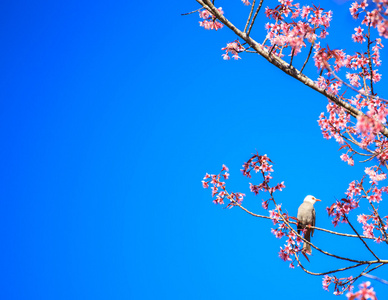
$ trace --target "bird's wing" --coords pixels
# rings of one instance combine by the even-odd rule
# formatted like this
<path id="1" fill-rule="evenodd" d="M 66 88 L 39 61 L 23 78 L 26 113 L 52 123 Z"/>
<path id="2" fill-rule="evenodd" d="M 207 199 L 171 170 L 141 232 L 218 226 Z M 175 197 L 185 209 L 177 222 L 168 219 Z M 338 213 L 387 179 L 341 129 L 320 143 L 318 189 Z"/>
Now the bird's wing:
<path id="1" fill-rule="evenodd" d="M 297 224 L 297 229 L 299 235 L 300 233 L 300 231 L 303 230 L 302 222 L 303 222 L 301 218 L 302 218 L 303 204 L 303 203 L 299 206 L 297 216 L 298 221 Z"/>
<path id="2" fill-rule="evenodd" d="M 312 210 L 312 226 L 316 227 L 315 226 L 316 222 L 316 215 L 314 207 Z M 311 236 L 313 236 L 314 230 L 314 228 L 312 228 L 311 232 Z"/>

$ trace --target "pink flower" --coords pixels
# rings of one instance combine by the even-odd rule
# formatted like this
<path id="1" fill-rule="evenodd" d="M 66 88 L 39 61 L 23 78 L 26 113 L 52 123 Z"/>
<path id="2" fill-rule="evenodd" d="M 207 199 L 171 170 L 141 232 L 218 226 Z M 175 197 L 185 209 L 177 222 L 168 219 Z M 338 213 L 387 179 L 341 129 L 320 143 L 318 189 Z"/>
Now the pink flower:
<path id="1" fill-rule="evenodd" d="M 200 13 L 199 14 L 200 18 L 205 19 L 209 18 L 211 15 L 208 10 L 202 10 L 198 12 Z"/>
<path id="2" fill-rule="evenodd" d="M 237 203 L 241 204 L 243 200 L 243 199 L 246 195 L 242 193 L 234 193 L 230 194 L 232 195 Z"/>
<path id="3" fill-rule="evenodd" d="M 349 160 L 349 156 L 347 154 L 343 154 L 340 156 L 341 160 L 344 160 L 342 161 L 347 162 Z"/>
<path id="4" fill-rule="evenodd" d="M 283 237 L 285 234 L 283 231 L 276 229 L 271 229 L 271 232 L 277 237 L 275 238 L 279 238 L 279 239 Z"/>
<path id="5" fill-rule="evenodd" d="M 358 14 L 356 14 L 358 10 L 359 6 L 360 7 L 357 2 L 353 2 L 350 8 L 351 9 L 349 9 L 352 16 L 357 19 L 358 18 Z"/>
<path id="6" fill-rule="evenodd" d="M 252 192 L 256 195 L 259 193 L 260 189 L 261 188 L 257 185 L 254 185 L 250 183 L 248 184 L 250 184 L 250 188 L 251 192 Z"/>
<path id="7" fill-rule="evenodd" d="M 227 54 L 222 54 L 223 59 L 226 60 L 230 60 L 230 58 L 228 54 L 226 53 Z"/>
<path id="8" fill-rule="evenodd" d="M 329 290 L 328 287 L 329 286 L 331 282 L 331 278 L 327 275 L 325 275 L 323 279 L 322 285 L 324 290 L 328 291 Z"/>
<path id="9" fill-rule="evenodd" d="M 284 181 L 276 185 L 275 190 L 283 191 L 282 190 L 284 187 L 285 189 Z"/>
<path id="10" fill-rule="evenodd" d="M 362 224 L 366 224 L 366 223 L 368 219 L 368 215 L 367 217 L 365 214 L 361 214 L 357 216 L 357 221 Z"/>
<path id="11" fill-rule="evenodd" d="M 308 6 L 303 6 L 302 9 L 301 18 L 303 19 L 307 18 L 308 14 L 310 11 L 311 10 L 313 10 Z"/>
<path id="12" fill-rule="evenodd" d="M 270 217 L 273 221 L 273 224 L 275 224 L 279 223 L 280 217 L 280 216 L 278 212 L 274 210 L 270 210 L 269 213 L 270 213 Z"/>
<path id="13" fill-rule="evenodd" d="M 244 49 L 240 44 L 238 40 L 235 41 L 231 43 L 228 43 L 226 47 L 225 47 L 220 50 L 226 50 L 226 54 L 224 54 L 222 55 L 224 60 L 228 60 L 230 59 L 229 54 L 230 52 L 235 60 L 242 59 L 237 54 L 241 52 L 245 50 Z"/>
<path id="14" fill-rule="evenodd" d="M 213 29 L 217 30 L 222 28 L 224 25 L 218 21 L 217 20 L 215 16 L 208 11 L 206 10 L 200 10 L 199 13 L 200 18 L 204 19 L 204 21 L 200 21 L 199 23 L 201 27 L 203 27 L 208 30 L 213 30 Z M 224 13 L 221 7 L 217 9 L 222 15 Z"/>
<path id="15" fill-rule="evenodd" d="M 375 241 L 375 242 L 379 244 L 385 240 L 380 237 L 379 237 L 373 241 Z"/>
<path id="16" fill-rule="evenodd" d="M 280 247 L 281 251 L 280 249 L 279 256 L 280 258 L 285 261 L 291 261 L 291 260 L 288 249 L 285 248 L 283 251 L 282 247 Z"/>
<path id="17" fill-rule="evenodd" d="M 365 169 L 365 173 L 370 176 L 371 182 L 375 182 L 383 180 L 386 178 L 386 174 L 384 173 L 379 174 L 370 167 L 366 167 Z"/>
<path id="18" fill-rule="evenodd" d="M 373 288 L 374 287 L 369 286 L 372 284 L 369 281 L 367 282 L 365 282 L 359 285 L 359 291 L 358 291 L 355 293 L 352 292 L 352 291 L 346 294 L 348 300 L 358 299 L 362 300 L 367 299 L 373 300 L 377 300 L 376 294 Z"/>
<path id="19" fill-rule="evenodd" d="M 244 4 L 245 5 L 249 6 L 251 3 L 247 0 L 242 0 L 242 1 Z"/>
<path id="20" fill-rule="evenodd" d="M 268 201 L 264 201 L 263 199 L 262 203 L 262 207 L 267 210 L 268 208 Z"/>
<path id="21" fill-rule="evenodd" d="M 223 198 L 219 197 L 217 197 L 214 201 L 213 199 L 213 203 L 216 204 L 220 204 L 220 205 L 224 204 Z"/>
<path id="22" fill-rule="evenodd" d="M 343 154 L 340 156 L 341 160 L 342 160 L 352 166 L 354 165 L 354 160 L 351 158 L 346 154 Z"/>
<path id="23" fill-rule="evenodd" d="M 368 224 L 366 223 L 362 226 L 363 230 L 363 235 L 365 235 L 365 236 L 370 238 L 374 238 L 374 232 L 373 234 L 374 226 L 373 224 Z"/>
<path id="24" fill-rule="evenodd" d="M 218 190 L 219 189 L 215 186 L 213 186 L 212 188 L 211 186 L 212 192 L 212 197 L 213 197 L 217 194 Z"/>

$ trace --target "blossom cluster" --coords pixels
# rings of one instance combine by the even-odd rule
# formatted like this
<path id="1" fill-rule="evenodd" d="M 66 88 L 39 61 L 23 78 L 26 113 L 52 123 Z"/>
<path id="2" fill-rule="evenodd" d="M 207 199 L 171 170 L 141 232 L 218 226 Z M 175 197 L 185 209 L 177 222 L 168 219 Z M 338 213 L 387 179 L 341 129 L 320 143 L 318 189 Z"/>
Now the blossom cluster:
<path id="1" fill-rule="evenodd" d="M 289 261 L 291 262 L 289 266 L 290 268 L 294 268 L 295 256 L 302 251 L 302 244 L 303 242 L 300 236 L 296 235 L 295 231 L 289 227 L 289 218 L 286 214 L 281 212 L 280 206 L 277 206 L 276 209 L 270 211 L 270 216 L 274 224 L 279 226 L 275 229 L 272 228 L 271 231 L 275 236 L 275 237 L 280 239 L 285 236 L 287 239 L 283 250 L 283 247 L 280 247 L 279 256 L 283 261 Z"/>
<path id="2" fill-rule="evenodd" d="M 271 186 L 270 181 L 272 178 L 273 167 L 271 164 L 272 162 L 267 155 L 254 154 L 247 162 L 243 164 L 243 169 L 241 169 L 243 175 L 249 178 L 252 178 L 251 172 L 261 173 L 263 180 L 260 184 L 257 185 L 250 183 L 250 190 L 257 196 L 261 191 L 270 193 L 270 199 L 262 201 L 262 206 L 264 209 L 268 209 L 269 202 L 272 200 L 275 204 L 275 208 L 273 210 L 269 210 L 269 215 L 272 220 L 274 225 L 278 225 L 276 229 L 271 228 L 271 232 L 275 235 L 276 238 L 288 237 L 284 247 L 280 247 L 279 256 L 283 261 L 291 261 L 290 267 L 294 269 L 294 263 L 292 257 L 293 257 L 302 250 L 301 244 L 302 240 L 290 227 L 289 222 L 289 216 L 281 211 L 281 205 L 276 205 L 272 194 L 276 191 L 281 191 L 285 187 L 284 182 Z"/>
<path id="3" fill-rule="evenodd" d="M 317 7 L 303 6 L 301 9 L 299 3 L 293 4 L 293 0 L 279 0 L 280 4 L 273 9 L 266 8 L 265 13 L 268 18 L 275 20 L 275 23 L 267 23 L 265 27 L 267 31 L 267 39 L 271 42 L 271 47 L 266 47 L 272 51 L 275 49 L 274 53 L 281 57 L 283 49 L 290 47 L 292 51 L 290 55 L 297 55 L 303 47 L 306 47 L 306 39 L 309 43 L 313 43 L 319 38 L 324 39 L 328 34 L 327 28 L 328 30 L 332 16 L 332 11 L 325 12 L 322 8 Z M 287 20 L 288 16 L 290 16 L 291 20 Z"/>
<path id="4" fill-rule="evenodd" d="M 329 115 L 328 119 L 322 112 L 319 118 L 318 123 L 321 129 L 324 138 L 329 139 L 333 137 L 338 143 L 343 144 L 344 140 L 340 132 L 347 128 L 347 125 L 350 121 L 350 115 L 346 114 L 345 110 L 341 107 L 331 102 L 329 102 L 327 106 L 327 111 Z M 350 164 L 352 163 L 347 162 Z"/>
<path id="5" fill-rule="evenodd" d="M 371 167 L 366 167 L 365 169 L 365 173 L 370 176 L 371 183 L 377 184 L 377 182 L 386 179 L 386 175 L 381 169 L 381 167 L 375 166 Z"/>
<path id="6" fill-rule="evenodd" d="M 271 231 L 275 236 L 275 237 L 280 239 L 286 237 L 287 239 L 283 250 L 283 247 L 280 247 L 279 256 L 285 262 L 289 261 L 291 262 L 289 266 L 291 268 L 295 268 L 295 256 L 302 251 L 303 247 L 302 246 L 303 241 L 300 236 L 296 234 L 295 230 L 292 229 L 289 222 L 290 218 L 286 213 L 281 212 L 281 205 L 276 205 L 274 209 L 269 211 L 269 215 L 272 220 L 274 225 L 278 225 L 276 229 L 272 228 Z"/>
<path id="7" fill-rule="evenodd" d="M 376 6 L 376 8 L 371 11 L 367 11 L 366 8 L 368 5 L 367 0 L 365 0 L 360 3 L 356 2 L 352 3 L 350 8 L 350 12 L 354 19 L 359 19 L 360 14 L 364 14 L 364 19 L 363 17 L 362 24 L 372 25 L 372 27 L 377 28 L 379 35 L 385 38 L 388 38 L 388 20 L 385 18 L 387 17 L 388 1 L 386 0 L 373 0 Z"/>
<path id="8" fill-rule="evenodd" d="M 224 198 L 229 199 L 230 203 L 227 206 L 232 207 L 236 203 L 241 204 L 245 195 L 245 194 L 237 192 L 229 194 L 226 190 L 225 185 L 225 180 L 229 178 L 229 174 L 228 172 L 229 170 L 224 164 L 220 173 L 218 174 L 210 174 L 206 173 L 206 174 L 202 181 L 203 188 L 208 188 L 211 184 L 212 196 L 216 198 L 213 201 L 213 203 L 218 204 L 224 204 Z"/>
<path id="9" fill-rule="evenodd" d="M 272 178 L 273 166 L 269 163 L 273 163 L 272 162 L 265 153 L 265 155 L 254 154 L 246 163 L 243 164 L 243 168 L 241 171 L 245 177 L 251 178 L 251 172 L 253 171 L 256 173 L 260 172 L 262 175 L 263 181 L 257 185 L 250 183 L 250 190 L 256 195 L 258 195 L 260 191 L 268 192 L 273 200 L 273 193 L 278 190 L 281 191 L 285 187 L 284 182 L 282 182 L 272 186 L 270 185 L 270 181 L 273 177 Z M 263 201 L 262 205 L 264 209 L 268 209 L 269 200 Z"/>
<path id="10" fill-rule="evenodd" d="M 344 198 L 339 201 L 338 200 L 329 207 L 327 209 L 328 215 L 332 217 L 332 222 L 336 227 L 339 222 L 347 223 L 348 221 L 347 215 L 353 210 L 359 207 L 360 199 L 366 199 L 371 204 L 373 211 L 369 214 L 358 214 L 357 220 L 362 226 L 363 232 L 363 236 L 374 239 L 375 242 L 379 243 L 387 239 L 386 233 L 388 229 L 388 217 L 385 217 L 385 224 L 378 213 L 378 207 L 374 207 L 373 204 L 377 204 L 382 201 L 382 193 L 388 193 L 388 187 L 377 188 L 377 181 L 371 181 L 371 185 L 369 189 L 365 191 L 364 184 L 364 180 L 359 181 L 352 181 L 349 185 L 349 187 L 345 194 L 346 194 L 346 198 Z M 381 234 L 379 236 L 375 236 L 374 230 L 378 230 Z"/>
<path id="11" fill-rule="evenodd" d="M 329 207 L 327 207 L 327 211 L 329 216 L 333 217 L 333 218 L 332 222 L 334 226 L 337 226 L 339 222 L 345 223 L 349 222 L 347 220 L 347 216 L 351 210 L 355 209 L 355 208 L 359 207 L 359 203 L 360 202 L 355 199 L 348 197 L 346 198 L 342 198 L 342 199 L 335 202 Z"/>
<path id="12" fill-rule="evenodd" d="M 385 217 L 385 224 L 381 218 L 378 213 L 378 208 L 373 206 L 374 208 L 372 214 L 360 214 L 357 216 L 357 220 L 362 226 L 363 231 L 363 235 L 369 238 L 373 238 L 375 242 L 379 243 L 387 239 L 388 221 L 388 217 Z M 382 199 L 382 192 L 388 193 L 388 187 L 383 187 L 379 189 L 379 188 L 372 183 L 372 187 L 366 192 L 367 195 L 365 196 L 369 202 L 373 205 L 373 203 L 379 203 Z M 378 230 L 381 234 L 376 237 L 374 230 Z"/>
<path id="13" fill-rule="evenodd" d="M 318 69 L 327 70 L 327 72 L 320 76 L 316 82 L 317 86 L 336 96 L 361 112 L 357 117 L 357 123 L 352 123 L 348 112 L 330 102 L 327 109 L 329 118 L 322 112 L 318 121 L 325 139 L 334 138 L 339 144 L 344 144 L 344 138 L 363 149 L 375 154 L 382 164 L 387 158 L 386 152 L 387 144 L 387 139 L 380 134 L 384 127 L 388 113 L 387 102 L 383 101 L 374 93 L 373 84 L 382 80 L 377 68 L 381 65 L 380 52 L 383 47 L 380 37 L 372 41 L 369 29 L 369 25 L 376 27 L 376 11 L 370 12 L 366 11 L 367 1 L 359 3 L 353 3 L 350 10 L 353 17 L 358 18 L 360 13 L 364 13 L 365 17 L 361 25 L 355 28 L 355 32 L 352 36 L 354 42 L 361 43 L 368 41 L 366 51 L 348 55 L 343 50 L 323 48 L 318 43 L 314 45 L 315 50 L 314 57 L 315 64 Z M 347 69 L 346 78 L 355 91 L 359 91 L 355 95 L 347 99 L 344 95 L 348 90 L 341 94 L 342 81 L 337 77 L 332 75 L 339 72 L 343 68 Z M 356 152 L 347 142 L 342 148 L 347 148 L 347 152 L 341 154 L 340 158 L 350 165 L 354 165 L 354 156 Z M 375 174 L 373 170 L 376 166 L 364 171 L 376 180 L 384 179 L 385 174 Z M 362 27 L 366 26 L 368 30 Z"/>
<path id="14" fill-rule="evenodd" d="M 329 286 L 334 283 L 334 294 L 337 295 L 343 294 L 346 290 L 350 290 L 352 287 L 351 285 L 353 278 L 352 276 L 343 278 L 338 278 L 334 276 L 325 275 L 323 278 L 322 285 L 324 290 L 329 291 Z"/>
<path id="15" fill-rule="evenodd" d="M 228 45 L 220 50 L 226 50 L 226 53 L 222 55 L 223 59 L 225 60 L 229 60 L 230 58 L 230 56 L 228 55 L 232 54 L 233 58 L 236 60 L 240 59 L 239 55 L 237 54 L 239 53 L 243 51 L 244 51 L 244 49 L 237 39 L 236 41 L 226 44 Z"/>
<path id="16" fill-rule="evenodd" d="M 288 238 L 286 244 L 284 245 L 284 249 L 280 246 L 279 257 L 284 261 L 292 261 L 289 265 L 290 269 L 295 267 L 295 263 L 292 259 L 291 257 L 294 256 L 302 250 L 302 248 L 300 245 L 303 241 L 292 232 L 288 234 Z"/>
<path id="17" fill-rule="evenodd" d="M 200 26 L 206 28 L 204 29 L 213 30 L 213 29 L 216 30 L 221 29 L 224 25 L 220 22 L 217 19 L 213 14 L 208 11 L 209 10 L 203 9 L 205 10 L 200 10 L 199 13 L 200 18 L 204 19 L 204 21 L 201 21 L 199 22 Z M 220 14 L 224 14 L 224 13 L 221 6 L 216 10 L 218 10 Z"/>
<path id="18" fill-rule="evenodd" d="M 373 287 L 372 287 L 370 282 L 368 281 L 359 285 L 359 289 L 357 292 L 353 293 L 353 291 L 348 292 L 345 296 L 349 299 L 347 300 L 356 300 L 354 299 L 362 300 L 366 300 L 368 299 L 373 300 L 377 300 L 376 294 Z"/>

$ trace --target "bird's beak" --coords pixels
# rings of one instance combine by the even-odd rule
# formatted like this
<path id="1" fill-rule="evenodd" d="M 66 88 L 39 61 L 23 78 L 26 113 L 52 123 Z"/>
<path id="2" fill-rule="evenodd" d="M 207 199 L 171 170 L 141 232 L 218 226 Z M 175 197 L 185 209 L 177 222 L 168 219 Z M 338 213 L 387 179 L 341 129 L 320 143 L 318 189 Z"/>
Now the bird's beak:
<path id="1" fill-rule="evenodd" d="M 317 201 L 321 202 L 321 200 L 316 198 L 315 197 L 315 201 Z"/>

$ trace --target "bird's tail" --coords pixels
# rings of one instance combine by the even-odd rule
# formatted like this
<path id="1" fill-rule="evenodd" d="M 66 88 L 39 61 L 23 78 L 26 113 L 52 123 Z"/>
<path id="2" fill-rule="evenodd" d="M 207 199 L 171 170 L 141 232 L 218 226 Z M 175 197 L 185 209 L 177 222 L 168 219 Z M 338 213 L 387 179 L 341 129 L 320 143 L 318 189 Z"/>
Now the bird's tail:
<path id="1" fill-rule="evenodd" d="M 312 250 L 310 245 L 305 242 L 304 241 L 303 249 L 307 252 L 311 254 Z M 309 229 L 307 229 L 305 234 L 304 237 L 306 240 L 310 242 L 310 238 L 311 230 Z"/>

